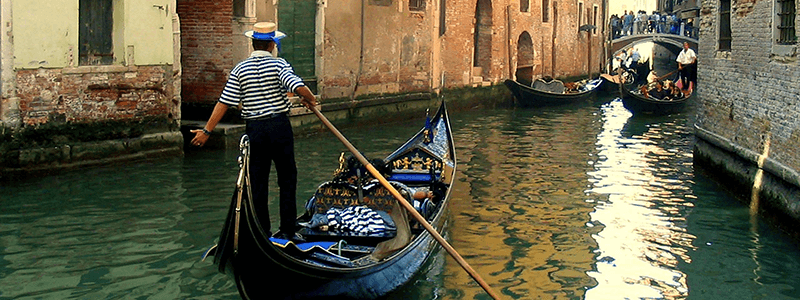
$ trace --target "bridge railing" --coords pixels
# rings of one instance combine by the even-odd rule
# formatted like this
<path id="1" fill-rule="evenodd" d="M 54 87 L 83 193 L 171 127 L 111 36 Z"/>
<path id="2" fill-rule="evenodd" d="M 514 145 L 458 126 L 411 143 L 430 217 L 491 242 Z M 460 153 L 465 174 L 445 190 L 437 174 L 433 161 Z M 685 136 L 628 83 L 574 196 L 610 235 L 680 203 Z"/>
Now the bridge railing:
<path id="1" fill-rule="evenodd" d="M 668 21 L 655 21 L 643 20 L 641 21 L 637 21 L 629 28 L 618 26 L 618 28 L 612 28 L 611 35 L 612 40 L 628 36 L 662 34 L 672 34 L 698 39 L 699 33 L 699 28 L 687 23 Z"/>

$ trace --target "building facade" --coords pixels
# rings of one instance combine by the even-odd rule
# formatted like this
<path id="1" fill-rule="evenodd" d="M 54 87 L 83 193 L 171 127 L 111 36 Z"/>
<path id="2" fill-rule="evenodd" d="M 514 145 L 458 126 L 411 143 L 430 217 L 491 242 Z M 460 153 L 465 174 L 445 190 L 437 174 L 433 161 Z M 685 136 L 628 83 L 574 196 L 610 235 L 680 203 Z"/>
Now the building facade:
<path id="1" fill-rule="evenodd" d="M 2 4 L 2 33 L 0 38 L 2 95 L 0 106 L 0 171 L 8 175 L 15 170 L 33 169 L 54 164 L 65 165 L 104 161 L 131 156 L 137 157 L 181 151 L 182 139 L 179 132 L 180 110 L 180 71 L 176 30 L 178 22 L 174 0 L 133 1 L 127 0 L 3 0 Z"/>
<path id="2" fill-rule="evenodd" d="M 600 72 L 604 51 L 603 47 L 606 0 L 510 0 L 500 1 L 478 0 L 368 0 L 331 2 L 319 0 L 275 1 L 236 0 L 223 1 L 201 0 L 178 0 L 178 9 L 182 22 L 182 51 L 184 74 L 183 99 L 185 108 L 213 104 L 218 97 L 228 73 L 234 64 L 249 54 L 249 47 L 240 34 L 256 22 L 271 21 L 278 23 L 278 29 L 287 33 L 280 56 L 286 58 L 305 81 L 323 99 L 350 99 L 379 95 L 437 91 L 443 88 L 456 88 L 493 85 L 518 76 L 528 78 L 545 76 L 568 77 Z M 191 37 L 195 31 L 208 34 L 205 41 L 194 41 Z M 595 30 L 579 31 L 580 25 L 594 25 Z M 205 28 L 231 28 L 212 32 Z M 196 117 L 208 117 L 206 111 Z"/>
<path id="3" fill-rule="evenodd" d="M 745 1 L 703 0 L 700 9 L 700 37 L 698 75 L 699 100 L 696 124 L 697 141 L 695 157 L 701 166 L 705 166 L 727 178 L 730 188 L 740 191 L 749 199 L 753 208 L 774 208 L 782 214 L 800 220 L 800 124 L 800 70 L 797 31 L 799 0 Z"/>

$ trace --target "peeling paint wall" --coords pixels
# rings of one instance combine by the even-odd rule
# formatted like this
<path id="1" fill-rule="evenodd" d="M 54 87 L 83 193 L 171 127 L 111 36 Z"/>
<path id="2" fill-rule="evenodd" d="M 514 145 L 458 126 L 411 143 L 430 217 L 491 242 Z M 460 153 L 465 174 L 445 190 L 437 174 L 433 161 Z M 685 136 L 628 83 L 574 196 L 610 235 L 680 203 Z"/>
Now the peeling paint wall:
<path id="1" fill-rule="evenodd" d="M 144 133 L 177 132 L 180 115 L 180 96 L 176 90 L 175 82 L 180 82 L 180 71 L 173 66 L 176 57 L 176 32 L 179 23 L 175 10 L 175 0 L 153 0 L 149 1 L 111 0 L 113 32 L 109 39 L 112 43 L 113 58 L 108 65 L 82 65 L 79 58 L 79 0 L 2 0 L 2 38 L 0 42 L 2 54 L 2 104 L 0 108 L 1 131 L 0 136 L 6 143 L 0 147 L 0 168 L 10 161 L 24 166 L 19 152 L 43 143 L 66 147 L 92 140 L 101 141 L 109 137 L 92 135 L 88 131 L 80 141 L 65 139 L 53 140 L 45 135 L 38 141 L 20 140 L 21 136 L 36 136 L 37 129 L 49 132 L 67 131 L 77 124 L 87 128 L 108 124 L 137 124 L 148 129 L 147 122 L 159 123 L 147 130 L 126 130 L 123 125 L 115 130 L 126 133 L 117 136 L 133 138 Z M 34 164 L 51 162 L 37 160 Z"/>

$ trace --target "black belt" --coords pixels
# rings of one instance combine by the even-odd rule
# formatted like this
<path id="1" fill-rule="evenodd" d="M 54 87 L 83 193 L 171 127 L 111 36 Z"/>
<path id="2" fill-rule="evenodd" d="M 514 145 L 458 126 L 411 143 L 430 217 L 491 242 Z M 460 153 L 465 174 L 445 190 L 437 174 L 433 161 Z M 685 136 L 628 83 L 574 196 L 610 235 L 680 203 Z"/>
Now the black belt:
<path id="1" fill-rule="evenodd" d="M 255 118 L 251 119 L 247 119 L 247 121 L 260 121 L 267 120 L 282 116 L 284 116 L 288 113 L 282 112 L 284 113 L 275 113 L 269 114 Z"/>

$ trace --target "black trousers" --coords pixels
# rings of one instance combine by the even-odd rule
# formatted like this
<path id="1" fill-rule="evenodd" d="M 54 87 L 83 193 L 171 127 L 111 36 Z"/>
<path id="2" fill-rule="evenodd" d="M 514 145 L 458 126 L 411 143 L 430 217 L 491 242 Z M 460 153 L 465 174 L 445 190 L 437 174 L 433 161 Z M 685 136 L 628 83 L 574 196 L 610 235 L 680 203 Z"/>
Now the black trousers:
<path id="1" fill-rule="evenodd" d="M 295 219 L 297 215 L 296 201 L 297 173 L 294 151 L 294 138 L 291 124 L 287 115 L 283 114 L 270 119 L 246 122 L 246 133 L 249 137 L 251 146 L 250 165 L 250 174 L 256 217 L 266 231 L 271 232 L 269 209 L 269 177 L 272 163 L 274 163 L 277 174 L 277 179 L 279 190 L 280 225 L 279 229 L 283 232 L 292 233 L 296 231 Z"/>
<path id="2" fill-rule="evenodd" d="M 696 83 L 697 66 L 696 63 L 692 63 L 694 64 L 684 65 L 683 67 L 680 71 L 681 79 L 684 89 L 688 89 L 689 82 L 693 82 Z"/>

